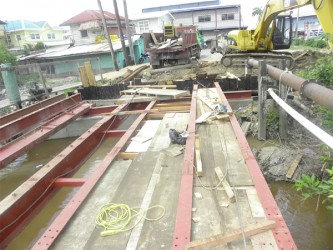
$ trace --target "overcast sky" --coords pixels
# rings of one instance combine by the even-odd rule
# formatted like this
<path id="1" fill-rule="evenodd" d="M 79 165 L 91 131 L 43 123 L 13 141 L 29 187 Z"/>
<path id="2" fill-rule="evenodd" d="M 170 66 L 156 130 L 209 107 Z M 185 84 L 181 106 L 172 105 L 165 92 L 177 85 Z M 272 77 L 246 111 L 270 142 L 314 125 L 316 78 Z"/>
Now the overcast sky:
<path id="1" fill-rule="evenodd" d="M 0 20 L 5 21 L 18 19 L 22 19 L 34 21 L 46 21 L 52 25 L 58 25 L 85 10 L 92 9 L 98 10 L 97 0 L 2 0 L 0 11 Z M 256 18 L 253 18 L 251 14 L 254 7 L 264 6 L 267 0 L 221 0 L 221 5 L 238 4 L 240 3 L 243 17 L 243 22 L 247 25 L 255 25 Z M 195 2 L 198 0 L 130 0 L 126 0 L 128 7 L 129 15 L 134 14 L 141 13 L 142 8 L 156 6 L 159 2 L 161 5 L 174 4 L 185 2 Z M 101 0 L 104 10 L 110 11 L 114 13 L 113 8 L 113 0 Z M 119 10 L 121 15 L 123 15 L 123 0 L 117 0 Z"/>

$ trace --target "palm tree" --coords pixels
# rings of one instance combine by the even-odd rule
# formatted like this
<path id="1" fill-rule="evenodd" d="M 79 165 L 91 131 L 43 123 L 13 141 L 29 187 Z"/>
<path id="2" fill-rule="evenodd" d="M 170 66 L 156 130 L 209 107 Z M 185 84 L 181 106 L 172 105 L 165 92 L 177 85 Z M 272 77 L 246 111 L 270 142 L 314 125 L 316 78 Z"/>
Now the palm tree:
<path id="1" fill-rule="evenodd" d="M 258 22 L 260 19 L 260 17 L 262 13 L 262 8 L 260 7 L 255 7 L 254 9 L 253 7 L 252 16 L 258 16 Z"/>

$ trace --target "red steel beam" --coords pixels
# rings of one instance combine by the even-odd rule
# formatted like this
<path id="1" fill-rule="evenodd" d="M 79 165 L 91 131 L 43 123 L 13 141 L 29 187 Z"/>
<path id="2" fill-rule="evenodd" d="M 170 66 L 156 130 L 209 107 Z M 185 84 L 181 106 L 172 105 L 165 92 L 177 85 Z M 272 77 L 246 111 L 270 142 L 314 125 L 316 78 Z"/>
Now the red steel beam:
<path id="1" fill-rule="evenodd" d="M 228 91 L 224 92 L 225 95 L 227 99 L 234 99 L 251 98 L 252 96 L 252 91 L 250 90 L 247 90 L 243 91 Z"/>
<path id="2" fill-rule="evenodd" d="M 65 94 L 60 94 L 62 95 L 57 95 L 53 97 L 47 99 L 19 110 L 9 114 L 1 117 L 0 120 L 0 126 L 1 126 L 14 120 L 18 119 L 35 111 L 59 101 L 65 99 Z"/>
<path id="3" fill-rule="evenodd" d="M 81 101 L 81 97 L 80 93 L 70 97 L 64 100 L 59 101 L 44 108 L 42 108 L 28 115 L 19 118 L 4 125 L 0 126 L 0 142 L 9 139 L 18 134 L 46 120 L 75 105 Z"/>
<path id="4" fill-rule="evenodd" d="M 57 178 L 55 182 L 53 184 L 54 187 L 73 187 L 82 186 L 86 181 L 86 179 L 82 178 Z"/>
<path id="5" fill-rule="evenodd" d="M 196 107 L 197 97 L 198 85 L 194 85 L 192 95 L 191 105 L 190 112 L 190 116 L 188 124 L 188 130 L 189 136 L 186 141 L 186 144 L 184 153 L 184 157 L 182 165 L 182 175 L 179 194 L 176 220 L 173 239 L 173 249 L 184 249 L 185 245 L 190 242 L 191 230 L 192 201 L 193 183 L 193 177 L 194 155 L 195 133 Z"/>
<path id="6" fill-rule="evenodd" d="M 78 168 L 100 144 L 101 140 L 100 132 L 117 127 L 118 118 L 114 116 L 107 116 L 98 122 L 61 152 L 42 168 L 21 185 L 13 192 L 0 202 L 0 249 L 4 248 L 17 233 L 22 229 L 21 225 L 32 219 L 33 210 L 46 199 L 48 194 L 51 194 L 54 189 L 52 185 L 56 179 L 75 172 Z M 117 108 L 119 111 L 125 106 L 122 105 Z"/>
<path id="7" fill-rule="evenodd" d="M 118 106 L 119 105 L 114 105 L 110 106 L 94 107 L 92 107 L 87 115 L 90 116 L 94 115 L 98 115 L 103 114 L 110 113 L 115 110 Z"/>
<path id="8" fill-rule="evenodd" d="M 104 137 L 108 138 L 113 137 L 119 137 L 123 136 L 126 132 L 126 130 L 110 130 L 101 132 L 102 133 Z"/>
<path id="9" fill-rule="evenodd" d="M 90 104 L 83 103 L 63 113 L 59 114 L 51 120 L 46 123 L 42 126 L 35 130 L 29 132 L 24 136 L 19 138 L 0 148 L 0 169 L 4 167 L 11 162 L 21 155 L 27 152 L 37 145 L 42 142 L 55 133 L 66 126 L 74 120 L 88 112 L 90 108 Z"/>
<path id="10" fill-rule="evenodd" d="M 262 173 L 258 164 L 250 148 L 242 130 L 234 114 L 232 114 L 229 118 L 236 136 L 239 144 L 248 169 L 257 192 L 259 198 L 265 210 L 266 215 L 268 219 L 275 221 L 276 225 L 272 231 L 279 249 L 290 249 L 297 250 L 297 247 L 288 228 L 273 196 Z M 214 83 L 221 100 L 227 104 L 228 109 L 232 110 L 223 92 L 218 83 Z"/>
<path id="11" fill-rule="evenodd" d="M 117 158 L 117 155 L 122 149 L 140 124 L 146 117 L 147 113 L 143 113 L 134 122 L 123 136 L 106 156 L 96 169 L 94 173 L 89 177 L 85 183 L 77 192 L 66 206 L 55 219 L 52 223 L 36 243 L 32 249 L 48 249 L 59 235 L 69 221 L 80 206 L 84 201 L 96 184 L 101 177 L 111 164 L 113 160 Z M 146 110 L 150 110 L 154 106 L 156 101 L 152 101 L 146 108 Z"/>

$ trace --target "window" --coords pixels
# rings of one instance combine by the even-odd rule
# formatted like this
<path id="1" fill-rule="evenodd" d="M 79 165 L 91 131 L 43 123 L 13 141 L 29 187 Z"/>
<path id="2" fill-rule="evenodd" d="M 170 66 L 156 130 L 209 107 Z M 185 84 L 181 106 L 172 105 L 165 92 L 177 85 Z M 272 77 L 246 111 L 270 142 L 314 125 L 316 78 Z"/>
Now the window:
<path id="1" fill-rule="evenodd" d="M 235 13 L 231 13 L 229 14 L 222 14 L 222 19 L 223 21 L 228 20 L 234 20 L 235 19 L 234 14 Z"/>
<path id="2" fill-rule="evenodd" d="M 47 34 L 48 39 L 55 39 L 55 34 L 54 33 L 51 33 Z"/>
<path id="3" fill-rule="evenodd" d="M 142 20 L 144 21 L 139 21 L 138 24 L 140 33 L 142 32 L 149 31 L 149 21 L 147 20 Z"/>
<path id="4" fill-rule="evenodd" d="M 30 34 L 31 39 L 34 40 L 39 40 L 40 38 L 40 34 Z"/>
<path id="5" fill-rule="evenodd" d="M 11 39 L 10 35 L 7 34 L 7 42 L 10 43 L 11 43 Z"/>
<path id="6" fill-rule="evenodd" d="M 87 30 L 82 30 L 80 31 L 81 35 L 82 38 L 87 37 L 88 37 L 88 33 Z"/>
<path id="7" fill-rule="evenodd" d="M 16 40 L 19 41 L 21 41 L 21 37 L 20 34 L 17 34 L 16 36 Z"/>
<path id="8" fill-rule="evenodd" d="M 204 16 L 198 16 L 198 22 L 210 22 L 211 20 L 211 16 L 210 15 L 206 15 Z"/>

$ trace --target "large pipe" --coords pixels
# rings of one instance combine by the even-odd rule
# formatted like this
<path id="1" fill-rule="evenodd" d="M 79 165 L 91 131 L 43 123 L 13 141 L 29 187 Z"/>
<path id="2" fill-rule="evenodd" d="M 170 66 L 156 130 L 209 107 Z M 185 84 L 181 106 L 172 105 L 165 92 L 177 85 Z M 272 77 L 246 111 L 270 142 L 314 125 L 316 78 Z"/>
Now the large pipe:
<path id="1" fill-rule="evenodd" d="M 320 82 L 316 80 L 307 80 L 274 67 L 270 65 L 267 65 L 267 71 L 268 75 L 275 79 L 297 91 L 299 91 L 304 96 L 314 101 L 319 104 L 324 106 L 333 111 L 333 90 L 327 88 L 323 86 L 318 84 Z M 248 59 L 248 63 L 250 66 L 258 68 L 259 66 L 259 61 L 253 59 Z"/>
<path id="2" fill-rule="evenodd" d="M 333 148 L 333 137 L 308 120 L 303 116 L 297 112 L 287 104 L 280 98 L 275 94 L 273 89 L 269 88 L 271 89 L 268 89 L 268 92 L 275 101 L 290 115 L 304 127 L 315 136 L 320 140 L 330 147 L 332 150 Z"/>

